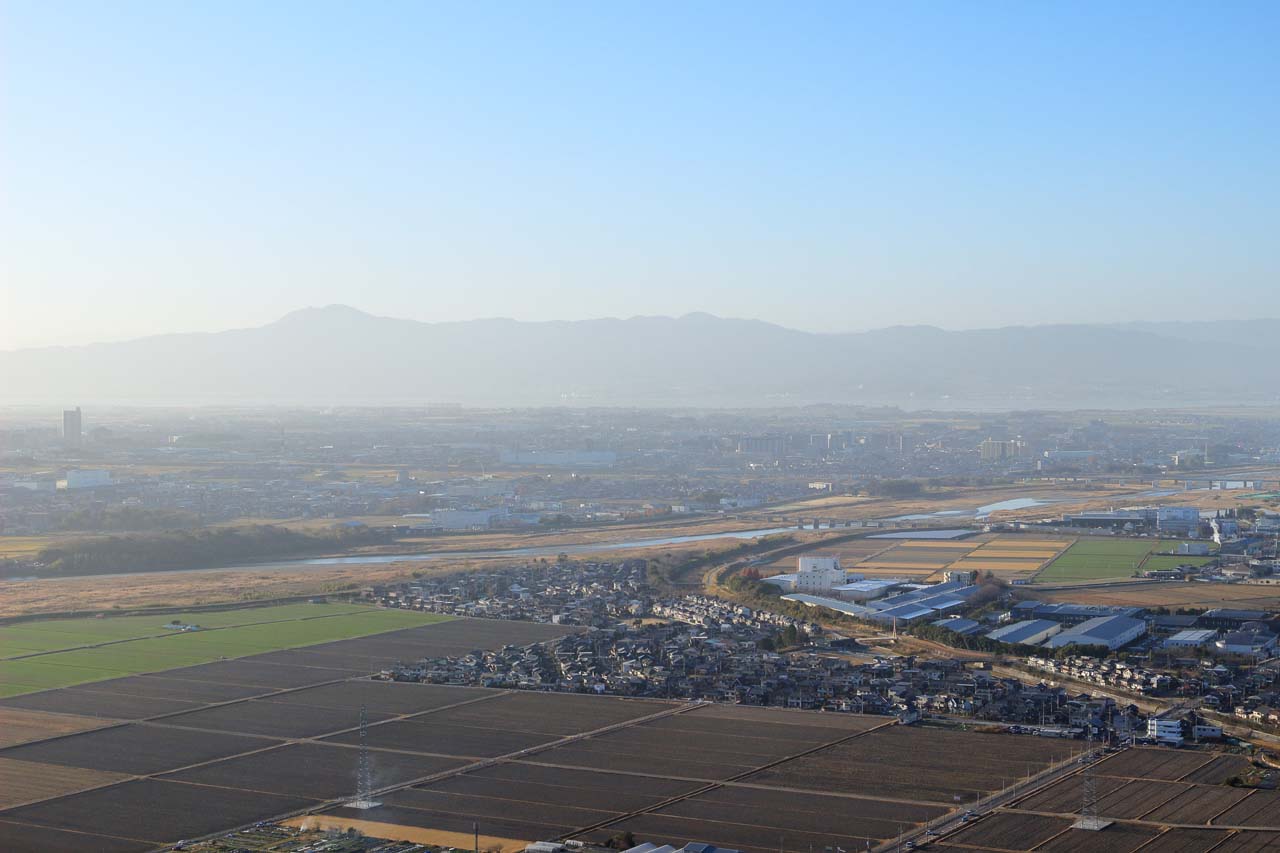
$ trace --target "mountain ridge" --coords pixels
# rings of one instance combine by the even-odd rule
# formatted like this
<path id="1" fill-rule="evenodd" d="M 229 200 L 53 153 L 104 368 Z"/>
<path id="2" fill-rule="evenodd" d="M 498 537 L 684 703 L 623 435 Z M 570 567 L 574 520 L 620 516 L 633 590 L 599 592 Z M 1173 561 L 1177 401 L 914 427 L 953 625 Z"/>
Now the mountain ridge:
<path id="1" fill-rule="evenodd" d="M 1280 320 L 1059 324 L 954 330 L 922 325 L 889 327 L 861 332 L 812 333 L 754 319 L 724 318 L 698 311 L 684 315 L 531 322 L 504 318 L 431 322 L 374 315 L 348 305 L 303 307 L 265 325 L 215 332 L 171 333 L 118 342 L 0 351 L 0 405 L 54 401 L 183 403 L 386 404 L 429 400 L 481 405 L 542 405 L 569 402 L 608 405 L 770 405 L 820 402 L 980 408 L 1186 405 L 1272 403 L 1280 398 L 1279 383 L 1260 367 L 1280 357 Z"/>

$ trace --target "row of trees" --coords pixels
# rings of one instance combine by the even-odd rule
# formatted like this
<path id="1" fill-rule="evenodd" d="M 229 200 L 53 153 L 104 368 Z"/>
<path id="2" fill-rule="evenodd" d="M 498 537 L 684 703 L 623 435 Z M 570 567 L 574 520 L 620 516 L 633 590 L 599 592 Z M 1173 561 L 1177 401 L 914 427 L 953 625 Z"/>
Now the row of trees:
<path id="1" fill-rule="evenodd" d="M 135 571 L 206 568 L 333 552 L 380 540 L 379 534 L 367 527 L 336 526 L 316 531 L 301 531 L 275 525 L 249 525 L 118 536 L 94 537 L 44 549 L 36 558 L 43 565 L 36 569 L 38 575 L 65 576 Z"/>
<path id="2" fill-rule="evenodd" d="M 867 488 L 869 494 L 875 496 L 882 496 L 898 498 L 920 496 L 926 491 L 922 481 L 907 479 L 885 479 L 872 481 Z"/>

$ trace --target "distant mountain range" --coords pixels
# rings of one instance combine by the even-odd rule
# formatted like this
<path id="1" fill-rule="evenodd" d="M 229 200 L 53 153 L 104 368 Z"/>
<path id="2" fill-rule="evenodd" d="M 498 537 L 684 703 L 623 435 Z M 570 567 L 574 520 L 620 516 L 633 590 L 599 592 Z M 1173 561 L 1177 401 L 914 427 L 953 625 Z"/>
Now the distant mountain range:
<path id="1" fill-rule="evenodd" d="M 442 402 L 481 405 L 777 406 L 816 403 L 887 404 L 912 408 L 1121 408 L 1276 403 L 1280 398 L 1280 320 L 1034 326 L 958 331 L 904 325 L 863 333 L 813 334 L 754 320 L 724 319 L 705 314 L 560 322 L 524 322 L 502 319 L 431 323 L 373 316 L 346 306 L 302 309 L 266 326 L 213 333 L 164 335 L 123 342 L 0 352 L 0 404 L 196 404 L 419 405 Z"/>

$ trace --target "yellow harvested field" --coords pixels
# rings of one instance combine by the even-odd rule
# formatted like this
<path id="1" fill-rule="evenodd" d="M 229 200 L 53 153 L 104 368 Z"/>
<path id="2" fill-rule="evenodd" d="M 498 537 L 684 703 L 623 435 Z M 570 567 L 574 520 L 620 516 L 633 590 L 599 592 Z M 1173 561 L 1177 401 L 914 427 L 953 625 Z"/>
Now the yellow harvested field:
<path id="1" fill-rule="evenodd" d="M 86 789 L 98 787 L 129 778 L 124 774 L 0 758 L 0 808 L 7 808 L 21 804 L 48 799 Z"/>
<path id="2" fill-rule="evenodd" d="M 51 737 L 85 731 L 113 724 L 113 722 L 94 718 L 65 714 L 60 714 L 11 708 L 0 708 L 0 747 L 6 747 Z"/>
<path id="3" fill-rule="evenodd" d="M 975 544 L 951 541 L 941 541 L 909 540 L 896 547 L 904 549 L 913 549 L 917 548 L 924 549 L 971 550 L 979 545 Z"/>
<path id="4" fill-rule="evenodd" d="M 958 559 L 965 557 L 973 550 L 969 547 L 955 547 L 954 543 L 947 550 L 932 548 L 915 548 L 907 544 L 894 546 L 871 555 L 853 568 L 856 570 L 866 567 L 893 567 L 923 569 L 939 569 Z"/>
<path id="5" fill-rule="evenodd" d="M 971 558 L 1013 558 L 1028 559 L 1032 558 L 1047 559 L 1058 555 L 1059 551 L 1002 550 L 983 548 L 970 553 Z"/>
<path id="6" fill-rule="evenodd" d="M 1034 571 L 1042 566 L 1042 561 L 1032 561 L 1002 560 L 998 561 L 974 559 L 970 560 L 961 560 L 952 564 L 947 568 L 959 570 L 1026 571 Z"/>
<path id="7" fill-rule="evenodd" d="M 369 837 L 392 839 L 461 850 L 472 850 L 476 840 L 473 834 L 431 829 L 415 826 L 363 820 L 327 815 L 310 815 L 281 821 L 285 825 L 309 829 L 336 829 L 340 832 L 352 827 Z M 514 853 L 527 847 L 534 840 L 517 840 L 480 834 L 479 839 L 479 850 L 483 853 Z"/>
<path id="8" fill-rule="evenodd" d="M 6 536 L 0 537 L 0 558 L 13 558 L 34 557 L 42 550 L 67 541 L 71 538 L 65 535 L 59 536 Z"/>
<path id="9" fill-rule="evenodd" d="M 998 537 L 987 545 L 1013 549 L 1027 548 L 1036 549 L 1053 549 L 1058 552 L 1068 546 L 1074 540 L 1033 540 L 1014 537 Z"/>
<path id="10" fill-rule="evenodd" d="M 915 580 L 936 573 L 942 569 L 924 568 L 911 568 L 899 566 L 885 567 L 871 567 L 857 566 L 857 572 L 873 578 L 911 578 Z"/>
<path id="11" fill-rule="evenodd" d="M 885 561 L 873 561 L 858 564 L 854 568 L 855 570 L 870 569 L 888 569 L 892 570 L 901 569 L 934 570 L 938 570 L 947 567 L 948 563 L 935 561 L 931 562 Z"/>
<path id="12" fill-rule="evenodd" d="M 805 553 L 837 556 L 845 567 L 851 566 L 864 558 L 889 551 L 893 546 L 877 541 L 861 539 L 830 543 L 817 539 L 813 544 L 812 550 Z M 767 569 L 772 572 L 792 572 L 796 570 L 797 562 L 797 555 L 793 554 L 773 560 L 761 567 L 762 571 Z M 612 556 L 617 557 L 616 551 Z"/>

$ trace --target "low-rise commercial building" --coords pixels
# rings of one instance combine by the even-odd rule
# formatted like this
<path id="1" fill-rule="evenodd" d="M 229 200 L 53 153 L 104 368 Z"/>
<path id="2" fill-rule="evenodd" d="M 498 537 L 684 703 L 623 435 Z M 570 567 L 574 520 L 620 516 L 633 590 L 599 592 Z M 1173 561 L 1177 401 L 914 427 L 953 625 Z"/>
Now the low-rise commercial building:
<path id="1" fill-rule="evenodd" d="M 1072 644 L 1096 646 L 1104 646 L 1111 650 L 1119 649 L 1146 634 L 1147 628 L 1145 621 L 1124 616 L 1111 616 L 1092 619 L 1050 638 L 1046 644 L 1049 648 L 1058 648 Z"/>
<path id="2" fill-rule="evenodd" d="M 1217 636 L 1217 631 L 1210 629 L 1187 629 L 1176 633 L 1164 641 L 1164 647 L 1169 649 L 1184 648 L 1193 648 L 1208 647 L 1212 645 Z"/>
<path id="3" fill-rule="evenodd" d="M 1154 740 L 1158 743 L 1181 747 L 1184 741 L 1182 722 L 1176 719 L 1160 719 L 1152 717 L 1148 720 L 1147 729 L 1147 737 Z"/>
<path id="4" fill-rule="evenodd" d="M 1028 620 L 1002 626 L 987 633 L 986 638 L 1010 644 L 1038 645 L 1063 630 L 1063 625 L 1049 620 Z"/>
<path id="5" fill-rule="evenodd" d="M 1254 656 L 1268 654 L 1276 648 L 1278 637 L 1262 622 L 1252 622 L 1244 624 L 1239 631 L 1230 632 L 1215 642 L 1215 649 L 1222 654 Z"/>

